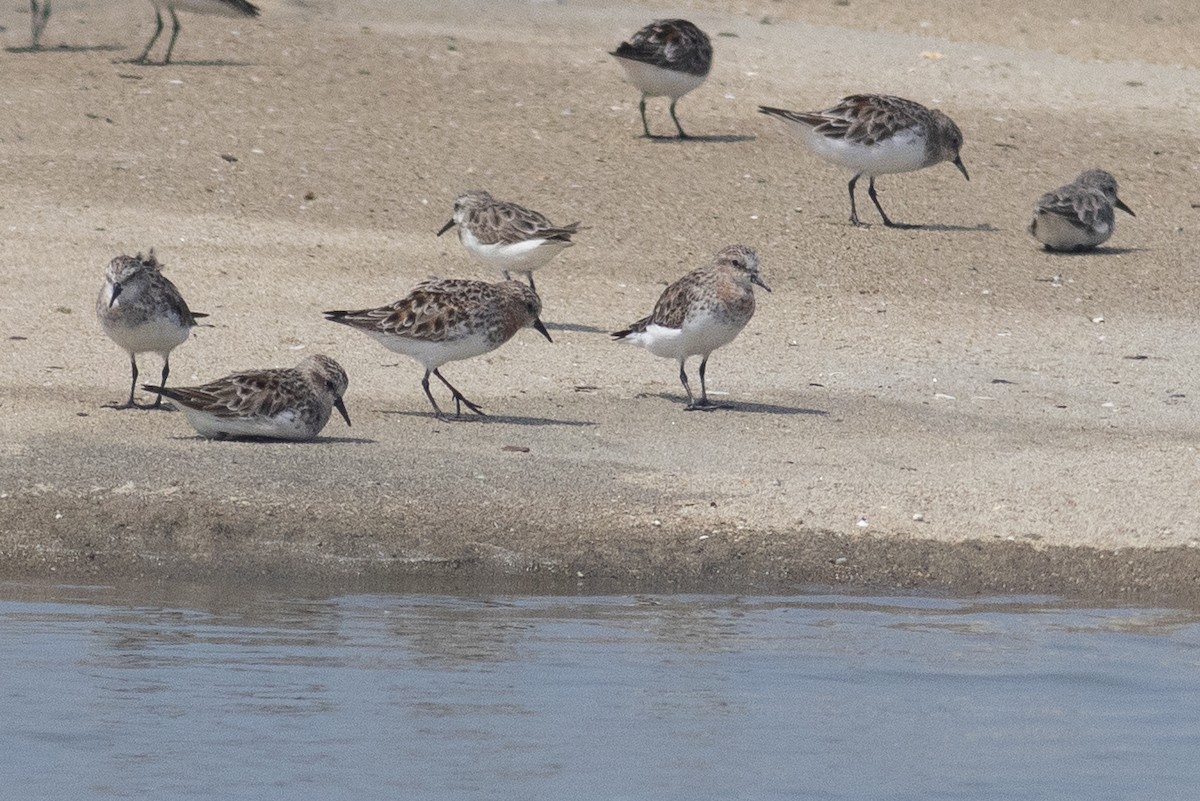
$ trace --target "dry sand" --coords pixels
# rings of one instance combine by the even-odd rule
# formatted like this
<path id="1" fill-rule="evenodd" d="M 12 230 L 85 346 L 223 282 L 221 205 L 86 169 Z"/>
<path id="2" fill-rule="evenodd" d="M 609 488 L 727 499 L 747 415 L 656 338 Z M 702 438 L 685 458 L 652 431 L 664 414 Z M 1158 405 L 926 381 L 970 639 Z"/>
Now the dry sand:
<path id="1" fill-rule="evenodd" d="M 1036 591 L 1200 605 L 1200 443 L 1196 148 L 1200 22 L 1184 0 L 1131 12 L 1116 3 L 992 4 L 970 14 L 923 2 L 633 4 L 350 0 L 267 5 L 260 21 L 187 16 L 171 67 L 130 66 L 153 27 L 149 4 L 70 0 L 57 4 L 40 53 L 29 53 L 27 8 L 6 5 L 0 133 L 0 217 L 4 260 L 0 573 L 114 579 L 367 580 L 398 588 L 426 578 L 489 587 L 787 590 L 808 583 L 971 592 Z M 445 374 L 492 415 L 484 422 L 440 423 L 429 416 L 417 365 L 321 318 L 319 310 L 384 304 L 427 275 L 487 277 L 452 236 L 435 238 L 456 193 L 478 186 L 590 229 L 538 278 L 554 345 L 528 330 L 491 356 L 446 366 Z M 316 444 L 218 443 L 195 438 L 181 414 L 102 410 L 128 390 L 127 357 L 101 334 L 92 309 L 108 259 L 154 246 L 192 307 L 213 315 L 173 357 L 173 384 L 330 353 L 349 370 L 351 430 L 335 418 Z M 893 219 L 930 225 L 911 232 L 847 226 L 846 175 L 805 152 L 755 107 L 820 108 L 853 91 L 893 92 L 947 110 L 965 132 L 969 184 L 949 165 L 879 180 L 880 196 Z M 674 364 L 608 341 L 606 333 L 647 313 L 664 285 L 735 240 L 759 249 L 770 293 L 741 337 L 710 360 L 709 383 L 732 408 L 685 415 Z M 713 35 L 718 57 L 710 81 L 678 104 L 683 124 L 700 142 L 640 140 L 636 95 L 605 51 L 651 18 L 685 14 Z M 1024 230 L 1033 200 L 1091 165 L 1114 171 L 1136 219 L 1121 216 L 1111 247 L 1080 257 L 1042 253 Z M 651 100 L 651 126 L 669 131 L 664 101 Z M 155 380 L 160 363 L 146 354 L 142 374 Z"/>

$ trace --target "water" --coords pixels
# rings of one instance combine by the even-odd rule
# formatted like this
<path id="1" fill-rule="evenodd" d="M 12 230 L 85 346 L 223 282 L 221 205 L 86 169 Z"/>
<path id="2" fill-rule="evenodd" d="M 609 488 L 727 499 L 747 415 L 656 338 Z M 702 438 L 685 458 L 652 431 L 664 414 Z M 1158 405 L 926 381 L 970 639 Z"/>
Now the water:
<path id="1" fill-rule="evenodd" d="M 222 593 L 168 603 L 103 588 L 0 584 L 0 785 L 4 799 L 39 799 L 795 799 L 1196 799 L 1200 780 L 1200 621 L 1191 613 L 1166 610 L 1077 608 L 1049 599 L 960 600 L 816 595 L 789 597 L 462 597 L 362 595 L 304 599 L 263 592 L 242 597 Z"/>

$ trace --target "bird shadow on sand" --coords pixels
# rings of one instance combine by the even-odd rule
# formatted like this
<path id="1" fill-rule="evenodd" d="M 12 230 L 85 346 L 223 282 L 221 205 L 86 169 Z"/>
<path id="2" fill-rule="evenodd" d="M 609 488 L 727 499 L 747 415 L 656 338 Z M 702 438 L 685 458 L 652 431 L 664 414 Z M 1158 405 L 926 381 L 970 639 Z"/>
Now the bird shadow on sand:
<path id="1" fill-rule="evenodd" d="M 1149 252 L 1149 248 L 1097 247 L 1092 249 L 1062 251 L 1043 248 L 1041 252 L 1045 255 L 1055 257 L 1073 257 L 1086 258 L 1090 256 L 1115 256 L 1136 253 Z"/>
<path id="2" fill-rule="evenodd" d="M 584 427 L 597 425 L 594 421 L 585 421 L 489 414 L 482 416 L 469 413 L 458 416 L 447 414 L 445 418 L 439 419 L 430 411 L 419 412 L 415 411 L 379 410 L 380 414 L 430 419 L 436 422 L 443 422 L 451 425 L 470 424 L 504 424 L 524 426 L 551 426 Z"/>
<path id="3" fill-rule="evenodd" d="M 927 223 L 928 224 L 896 223 L 890 227 L 896 230 L 918 230 L 938 232 L 952 232 L 997 233 L 1003 230 L 988 223 L 982 223 L 972 226 L 949 224 Z M 881 223 L 869 223 L 865 227 L 874 228 L 888 228 Z M 856 226 L 848 222 L 844 224 L 850 227 L 864 227 L 860 225 Z"/>
<path id="4" fill-rule="evenodd" d="M 555 331 L 561 331 L 587 333 L 608 334 L 608 330 L 592 326 L 579 324 L 565 323 L 545 323 L 546 328 Z"/>
<path id="5" fill-rule="evenodd" d="M 112 44 L 94 45 L 62 45 L 33 47 L 29 46 L 19 47 L 5 47 L 3 52 L 18 54 L 26 54 L 60 52 L 76 53 L 97 52 L 118 52 L 125 49 L 125 45 Z"/>
<path id="6" fill-rule="evenodd" d="M 311 446 L 345 444 L 358 445 L 376 444 L 377 440 L 368 438 L 319 436 L 312 440 L 301 441 L 264 437 L 239 436 L 235 437 L 205 437 L 198 435 L 187 436 L 183 435 L 168 437 L 177 441 L 210 441 L 220 443 L 229 442 L 252 443 L 262 445 L 286 445 Z"/>
<path id="7" fill-rule="evenodd" d="M 116 64 L 136 66 L 151 68 L 176 67 L 250 67 L 259 66 L 256 62 L 237 61 L 221 59 L 203 60 L 173 60 L 167 64 L 156 61 L 141 62 L 134 59 L 117 59 L 112 63 Z"/>
<path id="8" fill-rule="evenodd" d="M 649 141 L 656 144 L 671 143 L 679 143 L 683 144 L 694 143 L 737 143 L 753 141 L 758 137 L 751 135 L 726 134 L 715 134 L 711 135 L 688 135 L 685 139 L 677 136 L 661 136 L 657 135 L 650 137 Z M 646 139 L 644 135 L 636 138 Z"/>
<path id="9" fill-rule="evenodd" d="M 115 411 L 150 412 L 166 412 L 170 413 L 179 411 L 177 407 L 169 401 L 165 401 L 156 407 L 153 403 L 136 403 L 132 406 L 125 406 L 124 402 L 114 401 L 110 401 L 103 404 L 98 408 Z"/>
<path id="10" fill-rule="evenodd" d="M 744 401 L 725 401 L 712 401 L 713 405 L 706 407 L 699 407 L 691 411 L 703 413 L 716 412 L 740 412 L 757 414 L 826 416 L 830 413 L 824 410 L 785 406 Z M 674 402 L 679 405 L 680 410 L 685 410 L 685 398 L 681 396 L 663 392 L 665 393 L 645 393 L 637 395 L 638 398 L 653 397 Z"/>

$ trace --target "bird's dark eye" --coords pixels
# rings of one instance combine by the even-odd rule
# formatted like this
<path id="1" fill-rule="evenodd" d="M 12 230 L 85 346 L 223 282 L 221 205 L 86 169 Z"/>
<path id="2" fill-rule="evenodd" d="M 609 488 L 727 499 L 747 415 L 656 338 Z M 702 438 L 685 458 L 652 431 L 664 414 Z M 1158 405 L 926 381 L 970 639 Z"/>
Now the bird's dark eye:
<path id="1" fill-rule="evenodd" d="M 744 267 L 744 264 L 740 258 L 734 258 L 731 263 L 736 267 L 740 268 Z"/>

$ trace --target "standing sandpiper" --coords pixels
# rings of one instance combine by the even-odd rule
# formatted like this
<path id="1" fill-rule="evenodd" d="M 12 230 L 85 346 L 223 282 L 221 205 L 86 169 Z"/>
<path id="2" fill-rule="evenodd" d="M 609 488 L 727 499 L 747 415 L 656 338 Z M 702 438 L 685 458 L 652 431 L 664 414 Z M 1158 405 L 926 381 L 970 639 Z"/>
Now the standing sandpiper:
<path id="1" fill-rule="evenodd" d="M 405 297 L 386 306 L 355 311 L 323 311 L 329 321 L 349 326 L 369 335 L 390 350 L 409 356 L 425 367 L 422 386 L 438 420 L 446 418 L 430 391 L 429 378 L 434 375 L 449 389 L 456 404 L 456 417 L 461 417 L 462 405 L 479 416 L 485 416 L 480 406 L 470 401 L 443 377 L 439 369 L 444 363 L 475 357 L 496 349 L 509 340 L 523 327 L 532 327 L 552 342 L 550 335 L 540 320 L 541 301 L 533 290 L 516 281 L 504 281 L 493 284 L 474 280 L 432 278 L 420 283 Z"/>
<path id="2" fill-rule="evenodd" d="M 899 97 L 874 94 L 846 96 L 836 106 L 822 111 L 800 112 L 761 106 L 760 112 L 781 120 L 817 155 L 827 161 L 851 170 L 854 174 L 848 184 L 851 208 L 850 223 L 856 226 L 862 225 L 856 212 L 855 184 L 864 175 L 869 177 L 868 194 L 881 216 L 884 226 L 902 228 L 915 227 L 893 223 L 880 206 L 875 189 L 875 178 L 880 175 L 913 171 L 947 161 L 953 163 L 969 181 L 969 176 L 959 154 L 964 139 L 957 125 L 944 113 Z"/>
<path id="3" fill-rule="evenodd" d="M 165 387 L 169 372 L 169 355 L 173 349 L 187 340 L 198 319 L 209 315 L 191 311 L 173 283 L 161 273 L 162 267 L 151 250 L 149 256 L 118 256 L 111 261 L 106 270 L 105 281 L 97 301 L 97 315 L 106 334 L 130 355 L 132 378 L 128 400 L 123 404 L 110 406 L 117 409 L 162 407 L 162 395 L 158 397 L 152 406 L 140 407 L 133 401 L 139 372 L 136 360 L 137 353 L 156 352 L 164 358 L 160 386 Z"/>
<path id="4" fill-rule="evenodd" d="M 640 319 L 625 329 L 611 334 L 615 340 L 640 344 L 656 356 L 677 359 L 680 368 L 679 377 L 688 398 L 687 411 L 714 406 L 707 397 L 705 375 L 708 358 L 714 350 L 731 342 L 750 320 L 755 310 L 754 284 L 771 291 L 759 275 L 759 261 L 756 251 L 744 245 L 736 244 L 722 248 L 711 262 L 688 273 L 666 288 L 658 299 L 650 316 Z M 698 400 L 692 395 L 685 368 L 686 359 L 694 355 L 703 357 L 699 369 L 701 394 Z"/>
<path id="5" fill-rule="evenodd" d="M 645 138 L 657 138 L 650 133 L 646 119 L 646 97 L 666 96 L 671 99 L 669 110 L 681 140 L 689 138 L 682 128 L 676 116 L 675 107 L 678 99 L 700 86 L 706 80 L 712 64 L 713 50 L 708 36 L 691 22 L 681 19 L 668 19 L 653 22 L 636 32 L 628 42 L 623 42 L 610 55 L 615 56 L 625 70 L 628 81 L 642 93 L 639 105 Z"/>

